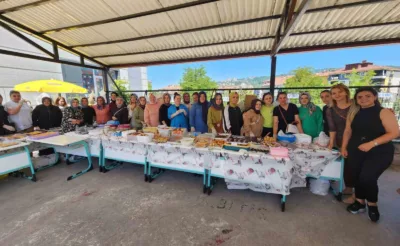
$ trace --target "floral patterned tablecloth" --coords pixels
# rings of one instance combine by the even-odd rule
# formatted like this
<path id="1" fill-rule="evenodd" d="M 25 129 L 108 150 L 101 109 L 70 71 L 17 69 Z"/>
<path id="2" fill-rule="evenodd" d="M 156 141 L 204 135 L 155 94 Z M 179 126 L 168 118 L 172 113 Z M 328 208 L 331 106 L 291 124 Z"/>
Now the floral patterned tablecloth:
<path id="1" fill-rule="evenodd" d="M 289 154 L 289 158 L 276 158 L 268 154 L 255 152 L 243 152 L 221 151 L 224 160 L 220 166 L 212 166 L 210 169 L 211 174 L 217 174 L 218 177 L 224 176 L 228 189 L 249 189 L 261 192 L 289 195 L 291 188 L 306 186 L 306 176 L 309 174 L 318 178 L 324 170 L 327 165 L 339 157 L 339 153 L 321 149 L 290 149 Z"/>
<path id="2" fill-rule="evenodd" d="M 186 170 L 193 171 L 202 172 L 215 162 L 217 162 L 220 156 L 218 152 L 211 151 L 211 149 L 205 148 L 196 148 L 192 146 L 184 146 L 172 143 L 165 143 L 161 144 L 149 143 L 147 145 L 148 151 L 148 155 L 147 159 L 150 163 L 159 165 L 163 165 Z"/>
<path id="3" fill-rule="evenodd" d="M 306 175 L 310 174 L 315 177 L 319 177 L 329 163 L 339 157 L 339 153 L 317 148 L 289 148 L 289 158 L 276 158 L 268 154 L 260 152 L 249 152 L 245 151 L 241 152 L 230 151 L 218 148 L 196 148 L 192 146 L 184 146 L 174 143 L 166 143 L 162 144 L 150 143 L 146 144 L 129 141 L 124 137 L 112 137 L 104 136 L 92 136 L 87 140 L 92 152 L 100 152 L 100 142 L 103 147 L 105 158 L 125 160 L 127 161 L 141 163 L 149 162 L 149 163 L 177 169 L 199 172 L 203 172 L 205 168 L 214 176 L 224 178 L 226 182 L 228 189 L 249 189 L 260 192 L 272 193 L 285 195 L 289 195 L 291 188 L 306 186 Z M 47 147 L 37 143 L 33 143 L 28 147 L 32 150 L 42 149 Z"/>
<path id="4" fill-rule="evenodd" d="M 105 158 L 120 160 L 125 160 L 130 162 L 145 163 L 146 161 L 146 157 L 148 156 L 148 152 L 146 144 L 142 143 L 136 143 L 131 141 L 127 141 L 126 138 L 120 137 L 116 137 L 102 136 L 101 139 Z"/>

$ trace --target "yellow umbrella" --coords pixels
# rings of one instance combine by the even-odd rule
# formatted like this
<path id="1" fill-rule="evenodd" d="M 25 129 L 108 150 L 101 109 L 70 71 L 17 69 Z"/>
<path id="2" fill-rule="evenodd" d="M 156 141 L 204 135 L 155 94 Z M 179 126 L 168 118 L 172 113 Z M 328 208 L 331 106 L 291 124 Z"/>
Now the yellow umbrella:
<path id="1" fill-rule="evenodd" d="M 20 84 L 16 85 L 14 88 L 15 90 L 23 92 L 37 92 L 58 93 L 87 93 L 87 89 L 84 88 L 71 83 L 65 82 L 64 81 L 49 79 L 51 80 L 40 80 L 27 82 Z"/>

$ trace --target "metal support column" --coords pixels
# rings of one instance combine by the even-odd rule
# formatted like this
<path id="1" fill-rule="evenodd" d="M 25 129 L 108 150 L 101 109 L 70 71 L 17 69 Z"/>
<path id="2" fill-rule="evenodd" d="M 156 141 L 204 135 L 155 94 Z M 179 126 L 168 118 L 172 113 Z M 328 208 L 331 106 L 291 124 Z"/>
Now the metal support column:
<path id="1" fill-rule="evenodd" d="M 270 91 L 272 95 L 273 99 L 274 97 L 275 84 L 276 70 L 276 65 L 277 57 L 275 56 L 271 56 L 271 66 L 270 83 Z"/>
<path id="2" fill-rule="evenodd" d="M 103 70 L 103 74 L 104 80 L 103 82 L 106 100 L 107 104 L 111 103 L 110 102 L 109 88 L 108 79 L 108 68 L 104 68 Z"/>

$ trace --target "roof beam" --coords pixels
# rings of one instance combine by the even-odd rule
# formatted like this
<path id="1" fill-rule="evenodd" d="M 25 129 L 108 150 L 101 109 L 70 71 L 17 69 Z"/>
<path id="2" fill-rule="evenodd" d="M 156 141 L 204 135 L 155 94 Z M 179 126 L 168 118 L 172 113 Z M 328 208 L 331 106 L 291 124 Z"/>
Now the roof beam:
<path id="1" fill-rule="evenodd" d="M 47 55 L 54 58 L 54 54 L 49 51 L 37 43 L 25 36 L 24 35 L 13 28 L 5 23 L 1 21 L 0 22 L 0 26 L 21 39 L 33 46 Z"/>
<path id="2" fill-rule="evenodd" d="M 231 41 L 227 41 L 198 45 L 186 46 L 171 48 L 152 50 L 139 52 L 135 52 L 119 54 L 93 56 L 93 59 L 103 58 L 110 57 L 116 57 L 132 55 L 138 55 L 142 54 L 155 53 L 165 51 L 170 51 L 194 48 L 206 47 L 210 46 L 235 43 L 254 41 L 262 40 L 267 39 L 272 39 L 276 36 L 263 36 L 263 37 L 240 39 Z M 337 31 L 350 30 L 362 28 L 374 27 L 394 25 L 400 24 L 400 21 L 394 21 L 396 22 L 380 23 L 370 24 L 364 25 L 345 27 L 328 29 L 309 31 L 303 32 L 293 33 L 289 36 L 298 36 L 310 34 L 326 33 L 327 32 Z"/>
<path id="3" fill-rule="evenodd" d="M 260 17 L 260 18 L 244 20 L 235 22 L 232 22 L 203 27 L 184 30 L 170 32 L 150 35 L 133 38 L 123 39 L 119 40 L 107 41 L 77 45 L 69 46 L 68 47 L 72 48 L 94 46 L 98 45 L 111 44 L 125 42 L 135 41 L 167 36 L 172 35 L 182 34 L 213 29 L 245 24 L 253 23 L 268 20 L 275 20 L 280 19 L 283 15 L 274 15 L 272 16 Z M 356 6 L 356 3 L 347 3 L 349 4 L 338 5 L 319 8 L 308 10 L 307 9 L 306 13 L 311 13 L 324 11 L 328 11 L 338 9 L 342 9 Z M 367 1 L 359 2 L 358 1 L 357 5 L 362 5 L 376 3 L 376 2 Z M 389 1 L 385 0 L 383 1 Z"/>
<path id="4" fill-rule="evenodd" d="M 30 8 L 35 7 L 52 2 L 58 1 L 60 0 L 40 0 L 38 1 L 29 3 L 13 7 L 11 7 L 6 9 L 0 10 L 0 14 L 3 14 L 12 12 L 16 11 Z"/>
<path id="5" fill-rule="evenodd" d="M 39 32 L 42 34 L 61 31 L 67 29 L 74 29 L 87 27 L 115 22 L 120 21 L 137 18 L 150 15 L 166 12 L 181 9 L 192 7 L 196 6 L 210 3 L 219 1 L 221 0 L 198 0 L 181 4 L 180 4 L 167 7 L 163 7 L 158 9 L 142 12 L 124 16 L 98 21 L 81 24 L 77 25 L 69 26 L 58 28 L 51 29 Z"/>
<path id="6" fill-rule="evenodd" d="M 69 47 L 50 38 L 41 34 L 36 31 L 17 22 L 12 20 L 5 16 L 1 15 L 0 16 L 0 22 L 2 21 L 7 23 L 20 29 L 23 31 L 28 33 L 48 42 L 53 43 L 67 51 L 75 54 L 79 56 L 82 56 L 88 60 L 100 65 L 101 66 L 106 67 L 106 65 L 93 59 L 92 58 L 85 55 L 78 51 L 74 50 Z"/>
<path id="7" fill-rule="evenodd" d="M 275 16 L 270 16 L 253 19 L 246 20 L 235 22 L 220 24 L 204 27 L 190 29 L 165 33 L 149 35 L 145 36 L 120 40 L 110 41 L 101 42 L 86 44 L 71 46 L 69 47 L 73 48 L 82 47 L 94 46 L 98 45 L 111 44 L 125 42 L 136 41 L 148 39 L 173 35 L 189 33 L 199 31 L 209 30 L 211 29 L 227 27 L 237 25 L 253 23 L 268 20 L 279 19 L 281 15 L 273 15 Z"/>
<path id="8" fill-rule="evenodd" d="M 380 45 L 395 44 L 400 44 L 400 38 L 393 38 L 389 39 L 383 39 L 367 41 L 362 41 L 350 42 L 334 44 L 322 45 L 316 45 L 303 47 L 293 48 L 282 49 L 279 54 L 286 54 L 302 52 L 307 52 L 324 50 L 328 50 L 346 48 L 350 48 L 368 46 Z"/>
<path id="9" fill-rule="evenodd" d="M 198 45 L 187 46 L 172 48 L 163 49 L 146 51 L 141 52 L 137 52 L 118 54 L 109 55 L 95 56 L 93 57 L 94 59 L 119 56 L 138 55 L 142 54 L 155 53 L 167 51 L 181 50 L 184 49 L 199 48 L 212 46 L 217 45 L 222 45 L 235 43 L 248 42 L 253 41 L 257 41 L 274 38 L 274 36 L 262 36 L 264 37 L 250 38 L 237 40 L 220 42 L 216 43 L 213 43 Z"/>
<path id="10" fill-rule="evenodd" d="M 284 32 L 280 38 L 275 39 L 275 42 L 272 49 L 271 56 L 275 56 L 278 52 L 285 40 L 292 32 L 297 23 L 300 21 L 301 17 L 305 14 L 308 7 L 311 1 L 309 0 L 303 0 L 297 12 L 294 17 L 294 11 L 291 12 L 291 10 L 295 10 L 294 9 L 293 5 L 296 5 L 296 0 L 292 0 L 290 5 L 290 9 L 289 9 L 287 18 L 288 22 L 287 21 L 288 25 L 284 27 Z M 280 34 L 281 29 L 278 29 L 278 33 Z"/>
<path id="11" fill-rule="evenodd" d="M 190 62 L 209 61 L 225 59 L 240 58 L 246 57 L 261 56 L 265 56 L 270 54 L 270 51 L 263 51 L 259 52 L 253 52 L 231 55 L 225 55 L 213 57 L 209 57 L 193 58 L 178 60 L 162 61 L 150 62 L 132 63 L 118 64 L 114 64 L 108 65 L 113 68 L 133 67 L 137 67 L 158 65 L 162 65 L 182 63 Z M 280 54 L 287 54 L 301 52 L 310 52 L 314 51 L 334 49 L 349 48 L 358 47 L 379 45 L 394 44 L 400 44 L 400 38 L 394 38 L 392 39 L 385 39 L 369 41 L 364 41 L 350 42 L 338 44 L 328 45 L 323 45 L 303 47 L 290 49 L 282 49 Z"/>
<path id="12" fill-rule="evenodd" d="M 75 66 L 84 67 L 94 69 L 101 70 L 104 68 L 88 65 L 83 65 L 79 63 L 67 61 L 59 60 L 57 60 L 53 58 L 42 57 L 40 56 L 34 55 L 18 52 L 12 51 L 10 50 L 0 49 L 0 55 L 8 55 L 12 56 L 25 58 L 43 61 L 57 63 L 70 65 Z"/>
<path id="13" fill-rule="evenodd" d="M 148 66 L 159 65 L 175 64 L 182 63 L 194 62 L 207 61 L 211 61 L 224 59 L 241 58 L 246 57 L 263 56 L 268 56 L 270 51 L 256 51 L 258 52 L 253 52 L 238 54 L 230 55 L 226 55 L 211 57 L 205 57 L 193 58 L 177 60 L 163 61 L 150 62 L 138 63 L 133 63 L 119 64 L 109 65 L 109 67 L 114 68 L 138 67 Z"/>

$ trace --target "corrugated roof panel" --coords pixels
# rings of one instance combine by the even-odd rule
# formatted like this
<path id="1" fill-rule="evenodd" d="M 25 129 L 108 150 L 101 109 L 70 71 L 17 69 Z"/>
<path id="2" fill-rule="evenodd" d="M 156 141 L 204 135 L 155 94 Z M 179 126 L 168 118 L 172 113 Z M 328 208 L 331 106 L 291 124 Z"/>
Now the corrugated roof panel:
<path id="1" fill-rule="evenodd" d="M 302 35 L 296 36 L 290 36 L 284 44 L 283 47 L 286 48 L 292 48 L 312 46 L 328 44 L 334 44 L 350 42 L 364 41 L 380 39 L 400 38 L 400 24 L 396 24 L 398 25 L 394 25 L 383 27 L 378 27 L 362 28 L 350 30 L 338 31 L 315 34 Z"/>
<path id="2" fill-rule="evenodd" d="M 127 20 L 125 21 L 129 24 L 143 36 L 168 32 L 176 31 L 176 28 L 174 24 L 171 19 L 170 19 L 166 13 L 158 13 L 160 14 L 156 14 Z"/>
<path id="3" fill-rule="evenodd" d="M 66 45 L 71 46 L 87 43 L 97 42 L 100 40 L 105 40 L 105 37 L 91 28 L 80 28 L 72 31 L 67 31 L 55 32 L 46 34 L 46 37 L 47 36 L 56 40 Z"/>
<path id="4" fill-rule="evenodd" d="M 86 23 L 105 19 L 117 17 L 117 16 L 104 2 L 95 0 L 87 0 L 83 1 L 79 0 L 69 0 L 67 1 L 59 1 L 51 2 L 34 7 L 23 9 L 15 12 L 7 13 L 6 16 L 23 24 L 30 24 L 31 27 L 38 31 L 42 31 L 50 29 L 54 29 L 74 25 Z"/>
<path id="5" fill-rule="evenodd" d="M 18 22 L 27 26 L 37 31 L 47 30 L 56 27 L 70 25 L 75 25 L 80 23 L 79 20 L 68 14 L 58 7 L 57 7 L 52 3 L 41 5 L 36 7 L 24 9 L 17 11 L 4 14 L 7 17 Z"/>
<path id="6" fill-rule="evenodd" d="M 337 5 L 341 5 L 351 3 L 359 2 L 363 2 L 366 0 L 311 0 L 308 9 L 312 9 L 324 7 Z M 301 1 L 297 1 L 298 5 L 301 4 Z"/>
<path id="7" fill-rule="evenodd" d="M 160 59 L 159 58 L 156 54 L 152 53 L 148 54 L 136 55 L 123 56 L 113 57 L 101 58 L 97 59 L 98 61 L 103 62 L 110 65 L 113 64 L 125 64 L 135 62 L 135 63 L 146 62 L 150 62 L 157 61 Z"/>
<path id="8" fill-rule="evenodd" d="M 377 23 L 382 22 L 383 17 L 387 15 L 398 3 L 394 2 L 385 2 L 387 3 L 372 4 L 355 7 L 313 13 L 305 14 L 295 28 L 295 32 L 309 31 L 316 30 L 321 30 L 333 28 L 347 27 L 351 26 L 362 25 Z"/>
<path id="9" fill-rule="evenodd" d="M 266 16 L 278 15 L 282 13 L 284 7 L 285 1 L 283 0 L 267 0 L 269 1 L 261 0 L 227 0 L 217 2 L 218 9 L 220 14 L 222 23 L 224 23 L 261 17 Z"/>
<path id="10" fill-rule="evenodd" d="M 166 51 L 154 53 L 149 53 L 140 55 L 136 55 L 122 56 L 102 58 L 98 59 L 101 62 L 112 65 L 113 64 L 118 64 L 137 63 L 158 61 L 181 60 L 196 58 L 211 57 L 227 55 L 230 55 L 253 52 L 266 51 L 266 56 L 271 48 L 272 44 L 272 40 L 261 40 L 257 41 L 242 42 L 223 45 L 215 45 L 211 46 L 177 50 L 171 51 Z"/>
<path id="11" fill-rule="evenodd" d="M 15 7 L 30 3 L 37 2 L 40 0 L 8 0 L 6 1 L 0 1 L 0 10 L 4 10 L 6 9 Z"/>
<path id="12" fill-rule="evenodd" d="M 122 54 L 126 53 L 126 51 L 118 45 L 114 44 L 111 44 L 107 45 L 102 45 L 86 47 L 79 47 L 75 49 L 91 56 L 111 55 L 114 54 Z"/>
<path id="13" fill-rule="evenodd" d="M 391 9 L 391 11 L 386 14 L 382 19 L 382 21 L 388 22 L 389 21 L 393 21 L 400 20 L 400 2 L 399 0 L 397 6 L 395 6 L 395 7 Z"/>
<path id="14" fill-rule="evenodd" d="M 167 7 L 175 5 L 178 5 L 191 2 L 196 1 L 194 0 L 159 0 L 159 1 L 162 5 L 163 7 Z"/>
<path id="15" fill-rule="evenodd" d="M 154 48 L 150 43 L 145 40 L 139 40 L 137 41 L 125 42 L 121 43 L 117 43 L 117 45 L 118 45 L 122 48 L 128 53 L 138 52 L 142 52 L 147 51 L 155 49 Z"/>
<path id="16" fill-rule="evenodd" d="M 220 42 L 226 40 L 225 36 L 223 32 L 223 28 L 215 28 L 217 29 L 212 29 L 206 30 L 187 33 L 181 34 L 188 44 L 192 46 L 193 45 L 200 45 L 213 43 Z"/>
<path id="17" fill-rule="evenodd" d="M 121 16 L 124 16 L 152 10 L 162 8 L 158 0 L 103 0 L 108 6 Z"/>
<path id="18" fill-rule="evenodd" d="M 147 41 L 156 49 L 164 49 L 182 47 L 187 46 L 188 44 L 185 39 L 184 36 L 180 35 L 171 35 L 162 37 L 147 39 Z"/>
<path id="19" fill-rule="evenodd" d="M 107 40 L 104 40 L 105 41 L 118 40 L 132 38 L 138 37 L 141 35 L 127 23 L 124 21 L 119 21 L 117 22 L 113 22 L 105 24 L 93 26 L 94 27 L 90 27 L 97 32 L 102 34 L 102 36 L 106 37 Z M 97 40 L 97 42 L 102 42 L 103 40 Z"/>
<path id="20" fill-rule="evenodd" d="M 234 40 L 246 38 L 253 38 L 271 36 L 275 36 L 279 24 L 279 20 L 268 20 L 264 21 L 256 22 L 246 24 L 231 26 L 223 28 L 225 35 L 227 40 Z"/>
<path id="21" fill-rule="evenodd" d="M 182 30 L 200 27 L 213 25 L 220 24 L 218 13 L 216 6 L 216 3 L 209 3 L 207 4 L 203 4 L 188 8 L 178 9 L 180 10 L 169 11 L 168 14 L 178 29 Z"/>

